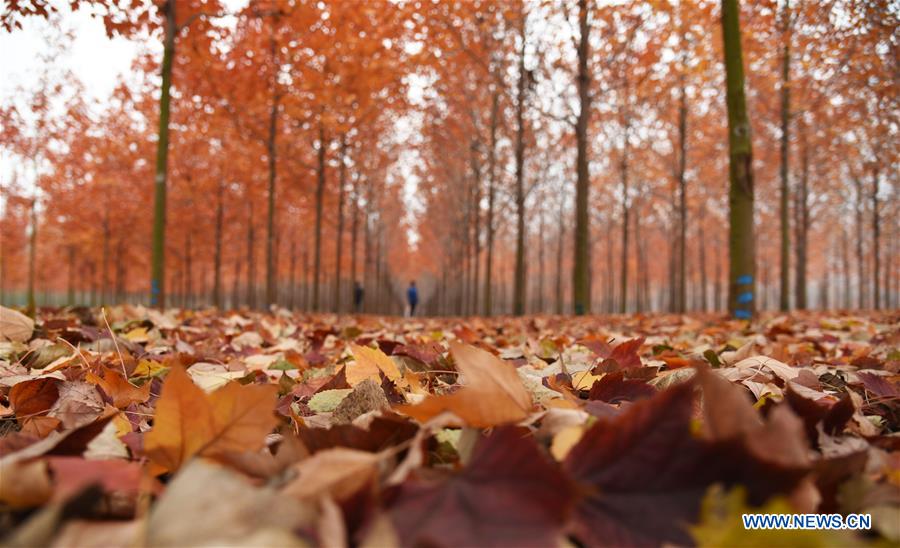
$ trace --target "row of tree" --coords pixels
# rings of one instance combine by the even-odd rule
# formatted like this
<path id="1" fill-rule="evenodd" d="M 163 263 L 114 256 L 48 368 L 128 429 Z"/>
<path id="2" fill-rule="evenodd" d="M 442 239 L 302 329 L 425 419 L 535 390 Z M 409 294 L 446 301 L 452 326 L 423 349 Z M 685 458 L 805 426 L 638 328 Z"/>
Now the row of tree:
<path id="1" fill-rule="evenodd" d="M 0 301 L 99 302 L 146 299 L 157 305 L 236 307 L 278 304 L 310 310 L 352 311 L 353 282 L 363 283 L 365 312 L 399 312 L 406 280 L 418 277 L 426 311 L 435 314 L 720 310 L 749 314 L 756 308 L 897 306 L 897 15 L 884 0 L 791 3 L 787 0 L 746 3 L 713 0 L 607 3 L 592 0 L 424 2 L 378 0 L 369 2 L 253 1 L 236 13 L 211 0 L 166 0 L 136 8 L 122 0 L 87 1 L 111 32 L 162 45 L 163 56 L 143 54 L 107 102 L 90 104 L 73 76 L 50 59 L 70 40 L 56 29 L 38 88 L 22 90 L 20 101 L 0 106 L 0 144 L 17 162 L 1 190 Z M 0 18 L 10 30 L 30 13 L 14 3 Z M 52 28 L 65 27 L 46 5 Z"/>
<path id="2" fill-rule="evenodd" d="M 430 13 L 433 46 L 420 147 L 426 214 L 420 217 L 420 232 L 441 288 L 429 308 L 436 313 L 669 311 L 774 308 L 897 306 L 897 70 L 896 13 L 884 2 L 746 2 L 738 9 L 727 1 L 690 1 L 606 3 L 578 1 L 532 4 L 484 3 L 474 18 L 469 4 L 438 3 Z M 743 77 L 735 74 L 746 66 L 746 95 Z"/>

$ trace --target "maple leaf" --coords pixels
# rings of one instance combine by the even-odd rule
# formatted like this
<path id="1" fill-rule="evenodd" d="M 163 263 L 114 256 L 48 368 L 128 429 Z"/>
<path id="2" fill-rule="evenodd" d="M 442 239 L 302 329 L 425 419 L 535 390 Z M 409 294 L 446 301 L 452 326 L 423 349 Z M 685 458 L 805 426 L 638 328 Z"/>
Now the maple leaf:
<path id="1" fill-rule="evenodd" d="M 108 368 L 101 368 L 102 376 L 98 376 L 91 372 L 86 375 L 87 382 L 94 384 L 100 387 L 106 396 L 112 401 L 112 405 L 119 409 L 124 409 L 133 404 L 146 402 L 150 397 L 150 383 L 146 383 L 140 387 L 134 386 L 129 382 L 118 372 Z"/>
<path id="2" fill-rule="evenodd" d="M 394 408 L 400 412 L 423 422 L 445 411 L 450 411 L 469 425 L 477 427 L 486 427 L 521 421 L 526 418 L 532 407 L 531 397 L 513 366 L 499 359 L 490 353 L 472 346 L 451 341 L 450 349 L 456 363 L 458 371 L 465 377 L 466 385 L 450 395 L 430 396 L 417 405 L 401 405 Z"/>
<path id="3" fill-rule="evenodd" d="M 154 462 L 168 470 L 176 470 L 195 454 L 211 455 L 229 451 L 252 451 L 261 447 L 265 437 L 277 422 L 273 409 L 277 393 L 277 385 L 253 385 L 243 386 L 237 383 L 230 383 L 223 388 L 209 395 L 197 387 L 182 368 L 172 368 L 163 385 L 161 397 L 157 403 L 153 429 L 144 437 L 144 453 Z"/>
<path id="4" fill-rule="evenodd" d="M 380 372 L 384 374 L 389 380 L 396 382 L 403 378 L 397 366 L 390 357 L 380 350 L 351 344 L 350 348 L 356 361 L 345 366 L 348 383 L 352 388 L 369 378 L 377 384 L 381 384 Z"/>
<path id="5" fill-rule="evenodd" d="M 49 411 L 56 402 L 59 396 L 58 379 L 54 378 L 39 378 L 18 383 L 13 386 L 9 393 L 10 404 L 20 421 L 24 421 L 27 417 L 34 416 Z"/>
<path id="6" fill-rule="evenodd" d="M 633 401 L 646 398 L 651 397 L 657 392 L 655 388 L 641 380 L 633 379 L 624 379 L 624 373 L 622 371 L 605 374 L 601 379 L 594 382 L 587 397 L 591 400 L 598 400 L 610 403 L 616 403 L 622 401 Z"/>
<path id="7" fill-rule="evenodd" d="M 564 469 L 582 486 L 583 498 L 575 509 L 573 532 L 579 541 L 589 545 L 656 545 L 665 541 L 686 544 L 691 540 L 683 526 L 696 518 L 702 496 L 714 479 L 705 470 L 711 458 L 704 441 L 692 437 L 690 426 L 694 387 L 691 383 L 683 383 L 660 393 L 652 399 L 636 403 L 621 415 L 610 420 L 600 420 L 582 436 L 580 440 L 569 452 L 564 462 Z"/>
<path id="8" fill-rule="evenodd" d="M 443 480 L 433 481 L 422 478 L 408 479 L 391 495 L 388 510 L 403 546 L 550 546 L 558 543 L 574 499 L 572 487 L 557 465 L 543 453 L 527 430 L 505 425 L 479 439 L 474 448 L 469 464 L 460 471 Z"/>
<path id="9" fill-rule="evenodd" d="M 696 382 L 684 382 L 662 392 L 650 399 L 635 403 L 624 412 L 610 419 L 601 419 L 586 432 L 566 456 L 563 467 L 582 487 L 583 498 L 576 509 L 572 530 L 577 539 L 587 544 L 654 545 L 665 542 L 690 544 L 690 537 L 684 526 L 695 522 L 705 490 L 714 483 L 746 486 L 752 503 L 759 504 L 774 494 L 791 492 L 807 474 L 802 445 L 797 446 L 796 437 L 803 438 L 800 422 L 793 422 L 782 413 L 768 423 L 763 423 L 748 402 L 741 404 L 739 388 L 709 372 L 709 380 L 702 381 L 707 422 L 712 434 L 706 439 L 692 434 L 691 421 Z M 787 441 L 778 441 L 785 436 L 792 437 Z"/>

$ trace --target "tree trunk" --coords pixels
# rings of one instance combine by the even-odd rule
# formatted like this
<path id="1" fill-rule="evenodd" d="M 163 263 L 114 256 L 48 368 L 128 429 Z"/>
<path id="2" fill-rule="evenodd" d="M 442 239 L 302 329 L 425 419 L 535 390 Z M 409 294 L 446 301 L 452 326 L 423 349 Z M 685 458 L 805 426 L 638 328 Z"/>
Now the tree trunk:
<path id="1" fill-rule="evenodd" d="M 514 287 L 514 305 L 513 314 L 518 316 L 525 313 L 526 284 L 525 237 L 525 203 L 524 170 L 525 133 L 524 122 L 524 114 L 527 76 L 525 68 L 526 15 L 522 6 L 520 34 L 521 43 L 518 61 L 518 71 L 516 115 L 515 174 L 516 238 L 515 272 Z"/>
<path id="2" fill-rule="evenodd" d="M 296 280 L 296 241 L 292 239 L 291 241 L 289 282 L 290 284 L 288 298 L 288 307 L 292 312 L 295 308 Z"/>
<path id="3" fill-rule="evenodd" d="M 103 236 L 101 266 L 101 290 L 100 295 L 101 303 L 107 303 L 109 298 L 110 274 L 109 276 L 110 256 L 110 246 L 111 232 L 109 224 L 109 210 L 107 206 L 102 223 L 102 232 Z"/>
<path id="4" fill-rule="evenodd" d="M 324 196 L 326 177 L 325 171 L 326 167 L 326 147 L 324 126 L 321 120 L 319 126 L 319 141 L 317 171 L 317 182 L 315 198 L 315 205 L 314 260 L 312 309 L 315 311 L 320 311 L 320 290 L 321 256 L 322 223 Z"/>
<path id="5" fill-rule="evenodd" d="M 492 98 L 490 125 L 490 147 L 488 151 L 488 206 L 486 224 L 486 256 L 484 290 L 484 304 L 483 315 L 487 317 L 491 316 L 493 312 L 493 273 L 494 235 L 495 223 L 494 219 L 495 197 L 496 157 L 497 129 L 498 124 L 499 94 L 495 89 Z"/>
<path id="6" fill-rule="evenodd" d="M 879 205 L 878 195 L 879 177 L 879 171 L 877 167 L 873 169 L 871 190 L 872 216 L 873 248 L 873 300 L 873 308 L 877 310 L 881 306 L 880 283 L 880 228 Z"/>
<path id="7" fill-rule="evenodd" d="M 564 210 L 562 197 L 560 199 L 560 205 L 558 215 L 558 233 L 556 255 L 556 286 L 555 290 L 556 304 L 556 314 L 563 315 L 563 263 L 564 245 L 565 227 L 563 217 Z"/>
<path id="8" fill-rule="evenodd" d="M 782 60 L 781 83 L 781 126 L 780 149 L 781 154 L 780 177 L 780 216 L 781 246 L 780 269 L 780 292 L 779 307 L 782 312 L 790 309 L 790 238 L 789 205 L 790 199 L 789 176 L 790 98 L 790 71 L 791 21 L 790 0 L 785 0 L 783 7 L 782 20 Z"/>
<path id="9" fill-rule="evenodd" d="M 856 213 L 856 255 L 857 267 L 858 289 L 858 308 L 863 310 L 866 306 L 866 284 L 865 267 L 863 251 L 863 219 L 864 209 L 862 182 L 858 178 L 854 177 L 854 182 L 856 193 L 857 202 Z"/>
<path id="10" fill-rule="evenodd" d="M 849 258 L 849 247 L 847 235 L 845 226 L 841 226 L 841 248 L 842 280 L 843 286 L 842 305 L 844 309 L 849 310 L 851 306 L 850 265 Z"/>
<path id="11" fill-rule="evenodd" d="M 277 177 L 276 166 L 276 156 L 278 152 L 276 142 L 278 135 L 278 103 L 279 97 L 276 89 L 277 83 L 273 74 L 272 81 L 272 105 L 269 115 L 269 135 L 266 141 L 266 149 L 269 160 L 269 210 L 266 219 L 267 223 L 266 234 L 266 307 L 276 302 L 278 289 L 277 272 L 275 262 L 275 215 L 276 211 L 275 186 Z M 276 65 L 276 50 L 274 28 L 269 44 L 271 49 L 273 69 Z"/>
<path id="12" fill-rule="evenodd" d="M 192 233 L 189 229 L 186 236 L 185 257 L 185 291 L 184 299 L 185 306 L 189 308 L 193 306 L 193 280 L 192 257 Z"/>
<path id="13" fill-rule="evenodd" d="M 37 204 L 37 194 L 31 200 L 30 214 L 31 212 L 31 230 L 29 238 L 28 270 L 27 291 L 27 315 L 34 318 L 36 311 L 35 289 L 37 230 L 38 225 Z"/>
<path id="14" fill-rule="evenodd" d="M 255 239 L 253 219 L 253 205 L 251 200 L 249 203 L 249 210 L 247 232 L 247 250 L 246 248 L 248 269 L 247 280 L 247 298 L 246 296 L 247 305 L 252 309 L 256 308 L 255 268 L 254 251 Z"/>
<path id="15" fill-rule="evenodd" d="M 677 276 L 678 280 L 676 313 L 684 313 L 686 309 L 686 295 L 687 257 L 686 242 L 687 220 L 686 177 L 687 143 L 687 105 L 684 66 L 680 75 L 680 101 L 678 113 L 679 143 L 678 183 L 679 193 L 679 228 L 678 255 L 678 271 Z M 701 242 L 700 248 L 704 247 Z"/>
<path id="16" fill-rule="evenodd" d="M 579 0 L 579 29 L 580 33 L 577 52 L 578 61 L 577 88 L 580 108 L 576 122 L 576 180 L 573 281 L 573 300 L 574 314 L 579 315 L 590 313 L 590 228 L 589 205 L 590 182 L 588 149 L 588 129 L 591 111 L 590 75 L 589 68 L 590 44 L 590 28 L 588 0 Z"/>
<path id="17" fill-rule="evenodd" d="M 729 137 L 729 177 L 730 181 L 729 196 L 729 312 L 737 319 L 749 319 L 754 315 L 755 249 L 754 227 L 753 223 L 754 195 L 752 165 L 751 127 L 747 113 L 744 88 L 744 78 L 738 0 L 722 0 L 722 21 L 726 77 Z"/>
<path id="18" fill-rule="evenodd" d="M 474 225 L 472 266 L 471 299 L 471 310 L 473 315 L 477 315 L 478 311 L 479 295 L 480 257 L 481 250 L 480 243 L 481 221 L 480 201 L 481 199 L 481 166 L 478 156 L 478 152 L 480 148 L 480 143 L 476 140 L 471 152 L 472 156 L 473 186 L 473 203 Z"/>
<path id="19" fill-rule="evenodd" d="M 800 188 L 796 198 L 796 257 L 795 286 L 795 301 L 797 309 L 804 311 L 807 307 L 807 270 L 808 240 L 809 220 L 808 187 L 809 166 L 808 149 L 805 136 L 806 128 L 801 124 L 802 147 Z"/>
<path id="20" fill-rule="evenodd" d="M 344 202 L 346 179 L 346 136 L 342 133 L 340 141 L 339 186 L 338 198 L 336 249 L 336 256 L 334 286 L 333 292 L 334 304 L 333 304 L 335 312 L 341 312 L 341 296 L 342 292 L 341 279 L 341 275 L 343 244 L 344 216 Z"/>
<path id="21" fill-rule="evenodd" d="M 67 306 L 74 306 L 75 302 L 75 245 L 69 245 L 68 248 L 67 282 Z"/>
<path id="22" fill-rule="evenodd" d="M 235 309 L 239 307 L 240 295 L 240 282 L 241 264 L 239 256 L 236 255 L 234 265 L 234 276 L 232 288 L 232 297 L 231 308 Z"/>
<path id="23" fill-rule="evenodd" d="M 357 192 L 357 187 L 358 179 L 354 179 L 352 195 L 352 208 L 353 214 L 351 224 L 351 277 L 354 284 L 358 282 L 357 273 L 358 239 L 359 207 Z"/>
<path id="24" fill-rule="evenodd" d="M 224 192 L 225 186 L 224 182 L 220 182 L 218 186 L 215 224 L 214 263 L 214 279 L 213 296 L 214 306 L 221 310 L 223 308 L 224 302 L 222 287 L 222 244 L 224 224 Z"/>
<path id="25" fill-rule="evenodd" d="M 698 220 L 698 257 L 699 263 L 698 267 L 700 272 L 700 309 L 703 313 L 708 311 L 708 287 L 706 257 L 706 244 L 704 224 L 705 212 L 705 204 L 700 204 L 700 214 Z"/>
<path id="26" fill-rule="evenodd" d="M 622 156 L 620 163 L 620 167 L 622 190 L 622 237 L 621 260 L 620 289 L 619 313 L 625 314 L 627 310 L 628 296 L 628 255 L 629 233 L 629 210 L 628 197 L 629 187 L 628 174 L 629 137 L 630 121 L 626 113 L 626 118 Z"/>
<path id="27" fill-rule="evenodd" d="M 152 233 L 151 287 L 150 306 L 165 308 L 165 244 L 167 173 L 168 161 L 170 104 L 170 93 L 173 63 L 175 54 L 175 40 L 177 32 L 175 7 L 177 0 L 165 0 L 162 12 L 165 18 L 164 25 L 164 46 L 161 73 L 160 112 L 154 190 L 154 217 Z"/>

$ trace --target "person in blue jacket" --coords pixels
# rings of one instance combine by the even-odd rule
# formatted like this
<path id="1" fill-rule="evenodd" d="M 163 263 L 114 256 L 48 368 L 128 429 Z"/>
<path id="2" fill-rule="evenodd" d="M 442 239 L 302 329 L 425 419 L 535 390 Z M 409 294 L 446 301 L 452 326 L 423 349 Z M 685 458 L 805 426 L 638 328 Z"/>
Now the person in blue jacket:
<path id="1" fill-rule="evenodd" d="M 415 280 L 411 280 L 407 292 L 407 299 L 409 307 L 410 312 L 410 316 L 414 316 L 416 307 L 418 303 L 418 292 Z"/>

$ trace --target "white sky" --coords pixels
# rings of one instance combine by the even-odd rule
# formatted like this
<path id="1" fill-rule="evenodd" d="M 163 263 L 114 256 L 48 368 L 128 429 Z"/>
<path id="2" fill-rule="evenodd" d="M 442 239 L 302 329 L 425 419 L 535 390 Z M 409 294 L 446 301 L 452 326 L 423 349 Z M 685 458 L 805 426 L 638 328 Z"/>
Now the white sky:
<path id="1" fill-rule="evenodd" d="M 119 75 L 130 70 L 131 63 L 138 51 L 138 45 L 122 38 L 108 39 L 101 20 L 92 18 L 86 10 L 72 13 L 65 3 L 60 9 L 60 20 L 64 28 L 71 29 L 76 37 L 63 59 L 58 59 L 59 64 L 70 68 L 85 86 L 87 94 L 92 98 L 102 100 L 108 97 L 117 82 Z M 17 88 L 31 89 L 36 85 L 39 73 L 36 69 L 40 56 L 50 51 L 45 37 L 51 28 L 51 22 L 34 17 L 24 20 L 22 29 L 8 33 L 0 30 L 0 50 L 4 60 L 0 67 L 0 103 L 15 98 Z"/>

